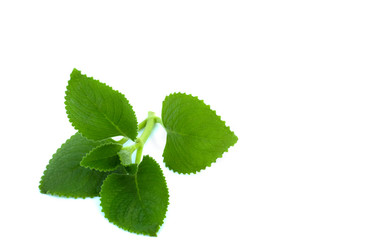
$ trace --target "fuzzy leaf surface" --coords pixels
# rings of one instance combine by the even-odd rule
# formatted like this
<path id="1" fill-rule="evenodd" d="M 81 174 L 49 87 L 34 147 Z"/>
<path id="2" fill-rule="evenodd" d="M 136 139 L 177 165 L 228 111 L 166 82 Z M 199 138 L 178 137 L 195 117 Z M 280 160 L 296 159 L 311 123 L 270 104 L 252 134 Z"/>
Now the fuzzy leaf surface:
<path id="1" fill-rule="evenodd" d="M 101 206 L 106 218 L 119 227 L 131 232 L 152 236 L 156 236 L 158 230 L 163 223 L 168 205 L 169 194 L 164 175 L 158 164 L 150 156 L 145 156 L 139 165 L 136 175 L 130 175 L 112 174 L 107 177 L 102 186 L 100 195 L 101 197 Z"/>
<path id="2" fill-rule="evenodd" d="M 99 141 L 88 140 L 80 134 L 76 133 L 61 146 L 53 156 L 46 168 L 40 182 L 39 188 L 42 193 L 68 197 L 81 198 L 98 196 L 100 191 L 101 185 L 108 174 L 88 169 L 80 166 L 80 163 L 83 157 L 94 148 L 102 144 L 107 142 L 107 140 Z"/>
<path id="3" fill-rule="evenodd" d="M 65 97 L 65 105 L 67 114 L 70 121 L 75 128 L 86 137 L 91 139 L 98 140 L 116 136 L 126 136 L 133 140 L 137 137 L 137 119 L 132 107 L 124 95 L 101 82 L 85 75 L 82 75 L 80 71 L 76 69 L 74 69 L 70 76 Z"/>
<path id="4" fill-rule="evenodd" d="M 211 165 L 216 159 L 221 157 L 223 153 L 227 151 L 229 147 L 234 145 L 238 139 L 230 129 L 213 110 L 201 100 L 193 96 L 181 93 L 175 93 L 166 97 L 163 102 L 162 115 L 162 121 L 167 133 L 167 139 L 163 155 L 166 166 L 173 171 L 180 173 L 194 173 L 203 169 Z"/>
<path id="5" fill-rule="evenodd" d="M 129 150 L 123 149 L 122 150 L 118 152 L 118 155 L 122 165 L 130 165 L 131 163 L 131 158 L 132 154 Z"/>
<path id="6" fill-rule="evenodd" d="M 80 163 L 81 166 L 100 171 L 111 171 L 116 169 L 120 164 L 120 160 L 118 154 L 118 152 L 122 149 L 122 145 L 121 144 L 113 143 L 107 143 L 99 146 L 93 149 L 86 155 L 85 155 Z"/>

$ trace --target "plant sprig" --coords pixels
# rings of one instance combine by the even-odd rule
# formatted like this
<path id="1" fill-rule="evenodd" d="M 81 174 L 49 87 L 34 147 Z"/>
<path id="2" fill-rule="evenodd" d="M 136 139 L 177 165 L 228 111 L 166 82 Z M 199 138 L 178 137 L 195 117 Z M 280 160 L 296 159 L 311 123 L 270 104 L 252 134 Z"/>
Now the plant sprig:
<path id="1" fill-rule="evenodd" d="M 124 95 L 101 82 L 82 74 L 79 70 L 74 69 L 69 80 L 66 92 L 65 101 L 66 112 L 71 123 L 78 132 L 69 138 L 57 151 L 52 157 L 41 179 L 39 187 L 41 193 L 73 198 L 100 197 L 102 210 L 108 220 L 119 227 L 131 232 L 152 236 L 156 236 L 158 231 L 164 220 L 169 202 L 169 194 L 165 178 L 160 167 L 154 159 L 147 155 L 143 156 L 143 149 L 156 124 L 162 125 L 167 133 L 166 145 L 163 154 L 163 159 L 166 166 L 174 172 L 188 174 L 200 171 L 211 165 L 226 151 L 237 142 L 238 138 L 213 110 L 201 100 L 196 97 L 182 93 L 174 93 L 167 96 L 163 102 L 161 118 L 150 112 L 145 120 L 138 124 L 134 110 Z M 125 146 L 130 139 L 134 144 Z M 133 162 L 132 156 L 135 151 L 136 156 Z M 120 136 L 120 140 L 111 139 Z M 142 129 L 142 134 L 137 136 Z"/>

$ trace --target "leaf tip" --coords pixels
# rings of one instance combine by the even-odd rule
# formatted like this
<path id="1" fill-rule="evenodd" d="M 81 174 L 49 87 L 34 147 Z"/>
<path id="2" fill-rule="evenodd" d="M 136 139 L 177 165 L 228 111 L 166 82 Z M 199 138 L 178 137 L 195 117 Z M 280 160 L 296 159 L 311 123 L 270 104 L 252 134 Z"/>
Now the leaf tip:
<path id="1" fill-rule="evenodd" d="M 72 72 L 71 72 L 70 76 L 78 74 L 79 75 L 81 75 L 81 71 L 76 68 L 73 68 Z"/>
<path id="2" fill-rule="evenodd" d="M 89 139 L 100 140 L 110 137 L 117 136 L 124 136 L 128 137 L 134 141 L 138 134 L 138 125 L 136 115 L 126 96 L 105 83 L 81 73 L 82 72 L 74 68 L 70 75 L 70 79 L 66 87 L 64 102 L 66 111 L 69 121 L 74 128 Z M 113 111 L 107 106 L 111 106 L 115 109 Z M 95 121 L 90 121 L 92 116 Z M 105 131 L 99 130 L 103 128 Z"/>

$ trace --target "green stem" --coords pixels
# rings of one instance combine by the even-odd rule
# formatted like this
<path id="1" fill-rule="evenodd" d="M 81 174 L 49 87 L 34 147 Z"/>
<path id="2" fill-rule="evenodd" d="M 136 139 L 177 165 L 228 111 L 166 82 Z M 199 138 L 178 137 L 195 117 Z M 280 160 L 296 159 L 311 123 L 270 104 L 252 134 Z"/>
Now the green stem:
<path id="1" fill-rule="evenodd" d="M 116 142 L 122 145 L 126 143 L 129 139 L 130 138 L 123 137 L 123 138 L 117 141 Z"/>
<path id="2" fill-rule="evenodd" d="M 147 119 L 145 119 L 145 120 L 140 123 L 139 123 L 138 127 L 138 131 L 140 131 L 145 128 L 145 127 L 147 123 Z M 129 141 L 129 138 L 125 137 L 122 138 L 122 139 L 115 141 L 118 143 L 123 145 L 124 144 L 128 141 Z M 159 119 L 158 122 L 162 121 L 161 120 L 159 117 L 155 117 Z"/>
<path id="3" fill-rule="evenodd" d="M 138 164 L 139 164 L 142 158 L 143 152 L 143 148 L 144 144 L 141 143 L 143 142 L 139 140 L 141 139 L 137 139 L 136 143 L 137 149 L 135 163 Z"/>
<path id="4" fill-rule="evenodd" d="M 145 120 L 141 122 L 138 126 L 138 131 L 143 130 L 141 129 L 145 128 L 147 121 L 147 119 L 145 119 Z"/>
<path id="5" fill-rule="evenodd" d="M 152 132 L 154 128 L 156 122 L 156 118 L 155 113 L 151 112 L 148 113 L 147 121 L 145 126 L 144 131 L 140 137 L 140 138 L 144 145 L 148 138 Z"/>
<path id="6" fill-rule="evenodd" d="M 157 123 L 161 124 L 163 127 L 163 123 L 161 118 L 156 116 L 155 118 L 156 122 Z"/>
<path id="7" fill-rule="evenodd" d="M 158 119 L 158 118 L 153 112 L 149 112 L 148 115 L 147 119 L 140 124 L 138 125 L 144 125 L 144 130 L 142 134 L 136 141 L 137 150 L 135 162 L 137 164 L 139 164 L 142 158 L 143 153 L 143 149 L 144 145 L 151 134 L 153 130 L 156 123 L 159 122 Z"/>

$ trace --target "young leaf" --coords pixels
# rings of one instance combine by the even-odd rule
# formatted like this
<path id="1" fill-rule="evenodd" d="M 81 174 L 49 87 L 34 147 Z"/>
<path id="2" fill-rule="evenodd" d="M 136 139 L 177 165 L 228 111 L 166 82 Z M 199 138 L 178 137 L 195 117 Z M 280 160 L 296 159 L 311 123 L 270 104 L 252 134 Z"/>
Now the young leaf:
<path id="1" fill-rule="evenodd" d="M 74 68 L 68 83 L 65 100 L 66 111 L 70 121 L 75 128 L 86 137 L 91 139 L 98 140 L 115 136 L 126 136 L 135 141 L 137 134 L 137 120 L 133 109 L 124 95 L 103 83 L 81 74 L 81 72 Z"/>
<path id="2" fill-rule="evenodd" d="M 157 232 L 162 224 L 167 210 L 169 194 L 164 176 L 158 164 L 150 156 L 145 156 L 139 165 L 136 175 L 128 175 L 112 174 L 107 177 L 101 188 L 101 206 L 106 218 L 119 227 L 131 232 L 153 236 L 156 236 Z"/>
<path id="3" fill-rule="evenodd" d="M 175 93 L 166 97 L 163 103 L 162 114 L 162 121 L 167 133 L 167 140 L 163 155 L 166 166 L 173 171 L 181 173 L 193 173 L 202 170 L 209 166 L 226 151 L 237 142 L 237 138 L 233 132 L 225 124 L 210 107 L 196 97 L 180 93 Z"/>
<path id="4" fill-rule="evenodd" d="M 78 198 L 92 197 L 98 196 L 103 181 L 108 174 L 88 169 L 80 166 L 80 162 L 85 155 L 94 148 L 102 144 L 107 142 L 107 140 L 101 141 L 95 141 L 86 139 L 81 134 L 76 133 L 61 146 L 53 156 L 46 168 L 40 182 L 39 188 L 41 193 L 61 196 Z"/>
<path id="5" fill-rule="evenodd" d="M 120 160 L 122 165 L 130 165 L 131 163 L 131 159 L 132 155 L 131 151 L 130 151 L 126 149 L 123 149 L 119 151 L 118 154 Z"/>
<path id="6" fill-rule="evenodd" d="M 96 170 L 103 171 L 111 171 L 116 169 L 120 164 L 120 158 L 119 160 L 118 152 L 122 149 L 122 145 L 121 144 L 113 143 L 107 143 L 102 145 L 101 145 L 93 149 L 86 155 L 85 155 L 80 163 L 81 166 Z"/>

